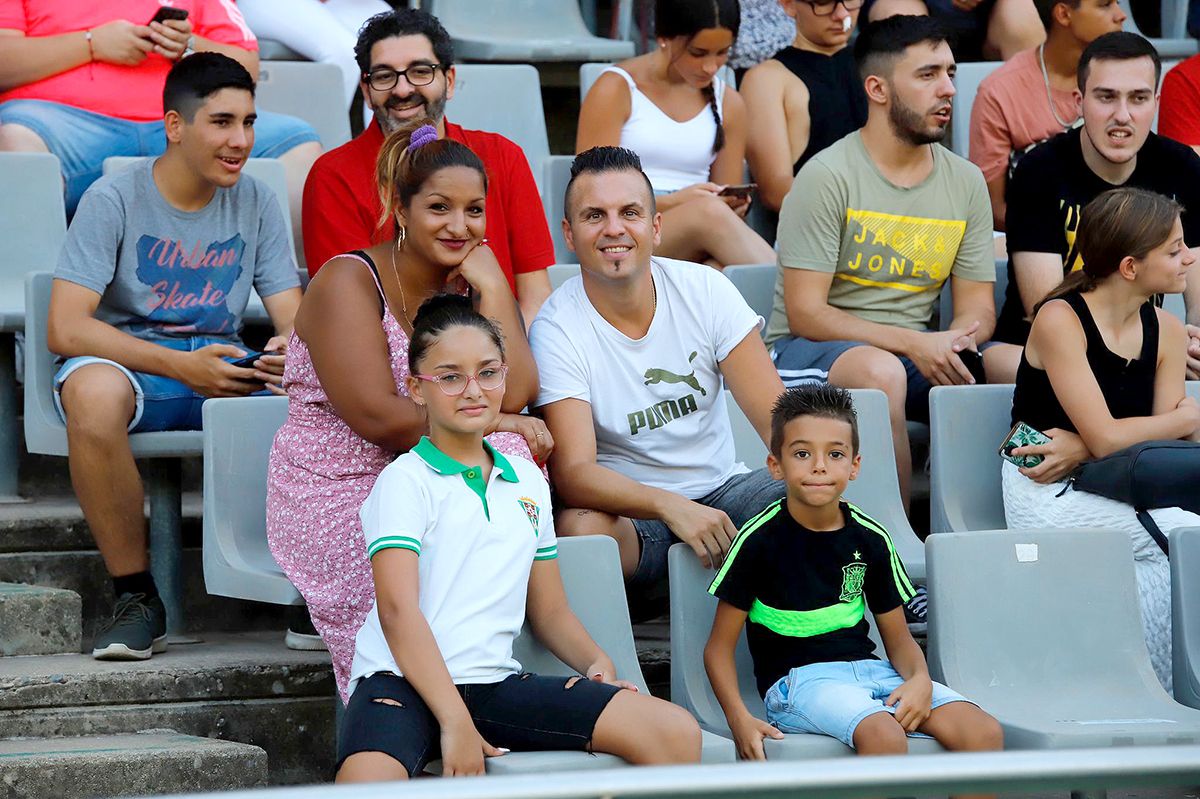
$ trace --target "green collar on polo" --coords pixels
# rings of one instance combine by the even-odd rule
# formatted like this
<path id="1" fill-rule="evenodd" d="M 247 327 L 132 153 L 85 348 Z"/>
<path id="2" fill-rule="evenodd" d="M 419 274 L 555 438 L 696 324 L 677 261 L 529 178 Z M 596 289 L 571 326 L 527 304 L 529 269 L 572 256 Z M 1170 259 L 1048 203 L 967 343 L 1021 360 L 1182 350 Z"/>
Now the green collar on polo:
<path id="1" fill-rule="evenodd" d="M 465 483 L 481 499 L 486 517 L 491 520 L 486 497 L 486 484 L 483 478 L 483 470 L 478 466 L 468 466 L 445 454 L 432 443 L 428 436 L 423 436 L 413 450 L 433 471 L 445 476 L 461 474 Z M 495 469 L 499 470 L 499 477 L 511 483 L 519 482 L 516 471 L 505 457 L 484 440 L 483 445 L 493 460 Z"/>

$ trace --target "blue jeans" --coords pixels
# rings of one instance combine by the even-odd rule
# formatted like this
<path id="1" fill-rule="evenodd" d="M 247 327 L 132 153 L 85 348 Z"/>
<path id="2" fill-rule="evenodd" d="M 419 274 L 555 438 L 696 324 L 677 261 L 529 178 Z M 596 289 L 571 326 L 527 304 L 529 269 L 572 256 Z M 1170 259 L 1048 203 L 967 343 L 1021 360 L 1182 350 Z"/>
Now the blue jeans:
<path id="1" fill-rule="evenodd" d="M 15 124 L 31 129 L 60 160 L 65 183 L 65 199 L 68 216 L 72 216 L 83 193 L 102 173 L 104 159 L 113 156 L 159 156 L 165 151 L 166 143 L 163 121 L 135 122 L 99 114 L 63 104 L 39 100 L 17 99 L 0 104 L 0 124 Z M 250 156 L 276 158 L 303 143 L 319 140 L 317 133 L 308 123 L 294 117 L 260 110 L 255 125 L 255 143 Z"/>
<path id="2" fill-rule="evenodd" d="M 767 721 L 785 733 L 812 733 L 832 736 L 853 748 L 853 734 L 858 725 L 868 716 L 881 712 L 895 713 L 895 709 L 883 703 L 904 681 L 887 660 L 868 659 L 850 662 L 827 662 L 815 663 L 793 669 L 770 688 L 764 699 L 767 711 Z M 935 681 L 933 685 L 931 708 L 935 709 L 950 702 L 969 701 L 948 687 Z"/>
<path id="3" fill-rule="evenodd" d="M 207 398 L 197 393 L 181 382 L 165 376 L 132 371 L 119 363 L 95 356 L 76 356 L 63 362 L 54 378 L 54 402 L 65 423 L 66 414 L 61 401 L 61 389 L 72 374 L 81 367 L 98 363 L 106 364 L 119 370 L 128 378 L 135 394 L 135 411 L 127 430 L 131 433 L 136 432 L 198 430 L 202 428 L 201 406 Z M 184 339 L 157 340 L 153 343 L 178 351 L 194 351 L 210 344 L 238 344 L 227 339 L 207 337 L 193 337 Z M 237 358 L 225 358 L 231 362 Z"/>

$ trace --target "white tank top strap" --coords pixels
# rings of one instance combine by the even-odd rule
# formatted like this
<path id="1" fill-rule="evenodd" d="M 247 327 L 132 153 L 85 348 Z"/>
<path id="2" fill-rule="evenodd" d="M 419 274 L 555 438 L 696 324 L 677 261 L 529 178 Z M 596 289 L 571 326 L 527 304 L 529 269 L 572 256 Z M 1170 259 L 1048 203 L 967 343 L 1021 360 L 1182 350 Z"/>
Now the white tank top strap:
<path id="1" fill-rule="evenodd" d="M 617 74 L 623 78 L 630 88 L 631 94 L 638 91 L 636 83 L 630 74 L 620 67 L 614 65 L 606 67 L 600 74 L 611 73 Z"/>
<path id="2" fill-rule="evenodd" d="M 719 77 L 714 77 L 714 96 L 718 113 L 723 123 L 723 100 L 725 89 L 727 84 Z"/>

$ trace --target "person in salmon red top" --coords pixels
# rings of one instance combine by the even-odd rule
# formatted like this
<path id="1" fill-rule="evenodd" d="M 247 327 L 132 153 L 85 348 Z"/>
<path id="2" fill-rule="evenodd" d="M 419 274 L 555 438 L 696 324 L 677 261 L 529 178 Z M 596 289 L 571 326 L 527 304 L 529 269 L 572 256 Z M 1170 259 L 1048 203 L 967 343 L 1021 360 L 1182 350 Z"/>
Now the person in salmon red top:
<path id="1" fill-rule="evenodd" d="M 92 655 L 105 659 L 145 659 L 166 649 L 165 611 L 149 569 L 141 480 L 128 443 L 130 432 L 201 429 L 201 406 L 208 397 L 245 396 L 281 385 L 286 345 L 301 296 L 283 215 L 271 188 L 240 172 L 254 145 L 254 83 L 244 66 L 223 55 L 204 51 L 181 59 L 166 77 L 164 92 L 167 153 L 99 179 L 84 195 L 66 237 L 54 275 L 48 321 L 48 348 L 65 358 L 54 380 L 54 399 L 65 420 L 73 488 L 112 580 L 116 606 L 112 620 L 97 634 Z M 248 356 L 237 335 L 252 285 L 261 297 L 277 334 L 247 367 L 230 363 Z"/>
<path id="2" fill-rule="evenodd" d="M 165 151 L 162 97 L 164 82 L 172 65 L 191 52 L 218 52 L 239 62 L 256 80 L 258 72 L 257 39 L 231 0 L 108 0 L 88 3 L 80 0 L 0 0 L 0 150 L 51 152 L 62 161 L 68 215 L 73 213 L 85 189 L 101 176 L 104 159 L 111 156 L 159 156 Z M 300 190 L 308 170 L 322 149 L 314 129 L 296 117 L 257 111 L 254 157 L 279 158 L 288 174 L 294 227 L 299 221 Z M 176 16 L 157 22 L 162 13 Z"/>
<path id="3" fill-rule="evenodd" d="M 451 39 L 436 17 L 419 10 L 401 9 L 371 17 L 360 31 L 355 53 L 362 75 L 361 90 L 375 117 L 356 139 L 321 156 L 310 173 L 304 190 L 303 235 L 307 268 L 312 276 L 334 256 L 396 238 L 394 221 L 379 222 L 382 208 L 375 181 L 376 160 L 386 136 L 413 120 L 426 117 L 434 121 L 439 137 L 461 142 L 480 157 L 488 174 L 487 239 L 518 301 L 527 326 L 552 289 L 545 268 L 555 263 L 553 245 L 531 169 L 519 146 L 497 133 L 462 129 L 445 118 L 445 103 L 453 97 L 455 85 L 454 54 Z"/>

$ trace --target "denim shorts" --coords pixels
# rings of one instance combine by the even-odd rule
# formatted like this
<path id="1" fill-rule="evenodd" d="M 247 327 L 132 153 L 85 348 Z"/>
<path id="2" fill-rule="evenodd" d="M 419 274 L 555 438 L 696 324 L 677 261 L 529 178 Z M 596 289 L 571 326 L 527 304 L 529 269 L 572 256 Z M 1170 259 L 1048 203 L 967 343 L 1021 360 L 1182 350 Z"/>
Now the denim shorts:
<path id="1" fill-rule="evenodd" d="M 202 429 L 201 406 L 206 398 L 179 381 L 165 376 L 132 371 L 119 363 L 95 356 L 78 356 L 67 359 L 60 365 L 54 380 L 54 403 L 65 423 L 66 416 L 61 399 L 61 390 L 68 378 L 81 367 L 93 364 L 106 364 L 122 372 L 128 379 L 135 393 L 135 411 L 128 428 L 129 432 L 196 430 Z M 193 351 L 211 344 L 238 344 L 225 338 L 193 337 L 184 339 L 154 340 L 155 344 L 179 351 Z M 231 362 L 237 358 L 225 358 Z"/>
<path id="2" fill-rule="evenodd" d="M 822 662 L 792 669 L 769 689 L 764 699 L 767 711 L 767 721 L 785 733 L 812 733 L 832 736 L 853 748 L 853 734 L 860 722 L 870 715 L 881 712 L 895 713 L 895 709 L 884 704 L 890 694 L 905 681 L 887 660 L 869 659 L 850 662 Z M 969 701 L 948 687 L 933 681 L 931 709 L 953 702 Z M 919 733 L 909 733 L 910 737 L 930 737 Z"/>
<path id="3" fill-rule="evenodd" d="M 525 673 L 512 675 L 497 683 L 456 685 L 479 733 L 490 745 L 515 751 L 589 751 L 595 725 L 608 703 L 622 689 L 580 677 L 567 689 L 568 677 L 549 677 Z M 439 757 L 440 731 L 435 717 L 414 687 L 403 677 L 387 672 L 378 672 L 358 682 L 348 702 L 339 737 L 337 768 L 352 754 L 369 751 L 384 752 L 398 761 L 414 776 L 421 773 L 430 761 Z"/>
<path id="4" fill-rule="evenodd" d="M 786 495 L 786 485 L 781 481 L 774 480 L 766 469 L 762 468 L 733 476 L 720 486 L 708 494 L 695 499 L 697 503 L 724 511 L 738 528 L 773 502 Z M 672 545 L 680 541 L 662 520 L 633 519 L 632 522 L 639 537 L 641 551 L 637 567 L 627 581 L 630 588 L 649 589 L 659 585 L 667 576 L 667 552 Z"/>
<path id="5" fill-rule="evenodd" d="M 102 175 L 103 159 L 113 156 L 159 156 L 165 151 L 166 143 L 163 120 L 136 122 L 100 114 L 63 104 L 41 100 L 19 99 L 0 103 L 0 124 L 15 124 L 31 129 L 60 160 L 65 183 L 65 197 L 68 216 L 73 215 L 83 191 Z M 276 158 L 303 143 L 320 140 L 311 125 L 298 118 L 260 110 L 255 125 L 255 141 L 251 157 Z"/>

